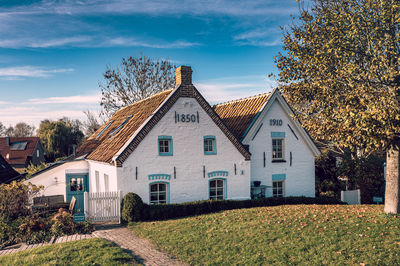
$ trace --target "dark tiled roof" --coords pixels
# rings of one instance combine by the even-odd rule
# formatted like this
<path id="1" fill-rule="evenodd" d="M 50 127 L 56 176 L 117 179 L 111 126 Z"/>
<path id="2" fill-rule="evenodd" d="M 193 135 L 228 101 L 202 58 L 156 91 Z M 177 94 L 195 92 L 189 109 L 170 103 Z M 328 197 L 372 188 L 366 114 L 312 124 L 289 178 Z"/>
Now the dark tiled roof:
<path id="1" fill-rule="evenodd" d="M 10 145 L 6 147 L 6 137 L 1 137 L 0 140 L 0 153 L 4 158 L 10 165 L 19 165 L 24 164 L 28 161 L 28 157 L 32 157 L 35 150 L 35 148 L 40 140 L 39 137 L 10 137 Z M 25 149 L 21 150 L 11 150 L 12 144 L 18 142 L 24 142 L 26 141 L 27 143 Z"/>
<path id="2" fill-rule="evenodd" d="M 236 136 L 236 137 L 240 139 L 244 137 L 244 135 L 251 124 L 253 120 L 261 110 L 268 100 L 271 94 L 272 93 L 262 94 L 250 97 L 219 104 L 214 106 L 213 107 L 215 111 L 221 118 L 224 122 Z"/>
<path id="3" fill-rule="evenodd" d="M 91 160 L 107 162 L 111 163 L 113 157 L 125 144 L 130 138 L 156 110 L 172 91 L 172 89 L 169 89 L 149 97 L 133 104 L 125 107 L 116 112 L 110 119 L 82 144 L 77 151 L 78 156 L 88 153 L 87 159 Z M 113 133 L 128 117 L 129 119 L 123 127 L 117 132 Z"/>
<path id="4" fill-rule="evenodd" d="M 4 158 L 0 155 L 0 184 L 7 183 L 12 180 L 19 176 L 20 174 L 11 167 Z"/>

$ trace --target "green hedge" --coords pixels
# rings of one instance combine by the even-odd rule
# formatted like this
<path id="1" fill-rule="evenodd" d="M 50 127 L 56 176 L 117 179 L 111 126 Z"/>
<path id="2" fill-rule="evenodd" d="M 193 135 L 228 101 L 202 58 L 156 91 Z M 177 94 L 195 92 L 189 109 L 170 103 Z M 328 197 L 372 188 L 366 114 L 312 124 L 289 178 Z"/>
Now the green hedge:
<path id="1" fill-rule="evenodd" d="M 336 199 L 325 197 L 314 198 L 306 197 L 287 197 L 283 198 L 269 198 L 237 201 L 235 200 L 210 200 L 190 202 L 178 204 L 169 204 L 151 205 L 143 204 L 142 215 L 140 220 L 144 221 L 163 220 L 198 215 L 217 212 L 225 210 L 270 206 L 286 205 L 307 204 L 320 204 L 324 205 L 341 204 L 346 204 Z"/>

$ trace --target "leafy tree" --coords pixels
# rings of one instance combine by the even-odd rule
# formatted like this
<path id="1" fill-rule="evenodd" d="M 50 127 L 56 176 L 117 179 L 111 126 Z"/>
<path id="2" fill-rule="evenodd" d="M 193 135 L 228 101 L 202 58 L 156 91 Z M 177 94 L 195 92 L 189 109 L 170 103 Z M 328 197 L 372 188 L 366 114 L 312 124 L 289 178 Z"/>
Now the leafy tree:
<path id="1" fill-rule="evenodd" d="M 161 60 L 159 59 L 155 61 L 148 57 L 141 55 L 138 57 L 131 56 L 127 58 L 122 58 L 120 65 L 115 68 L 110 68 L 108 65 L 106 70 L 103 74 L 104 82 L 99 84 L 102 94 L 101 103 L 100 103 L 103 108 L 103 112 L 106 116 L 110 116 L 122 107 L 133 103 L 163 90 L 168 89 L 173 87 L 175 83 L 174 76 L 174 70 L 176 67 L 168 60 Z"/>
<path id="2" fill-rule="evenodd" d="M 40 138 L 43 144 L 46 151 L 46 156 L 49 161 L 54 161 L 56 158 L 72 154 L 73 148 L 74 145 L 78 145 L 82 140 L 84 135 L 80 129 L 80 122 L 75 120 L 71 120 L 67 118 L 64 118 L 57 121 L 43 120 L 40 125 L 37 134 Z"/>
<path id="3" fill-rule="evenodd" d="M 34 136 L 35 127 L 23 122 L 18 122 L 14 127 L 10 126 L 5 130 L 4 135 L 12 137 L 29 137 Z"/>
<path id="4" fill-rule="evenodd" d="M 27 168 L 26 166 L 25 172 L 27 173 L 26 178 L 27 179 L 29 179 L 32 175 L 41 170 L 47 167 L 49 165 L 44 162 L 39 163 L 41 164 L 35 165 L 31 162 L 28 166 Z"/>
<path id="5" fill-rule="evenodd" d="M 385 213 L 400 213 L 399 191 L 399 158 L 400 110 L 399 99 L 400 93 L 399 50 L 400 38 L 399 26 L 400 22 L 400 8 L 399 1 L 393 0 L 382 1 L 378 0 L 313 0 L 310 10 L 300 8 L 300 16 L 283 34 L 283 51 L 275 58 L 279 72 L 279 80 L 286 96 L 297 111 L 305 127 L 319 139 L 353 151 L 359 150 L 368 154 L 378 149 L 387 151 L 387 173 L 386 180 Z"/>

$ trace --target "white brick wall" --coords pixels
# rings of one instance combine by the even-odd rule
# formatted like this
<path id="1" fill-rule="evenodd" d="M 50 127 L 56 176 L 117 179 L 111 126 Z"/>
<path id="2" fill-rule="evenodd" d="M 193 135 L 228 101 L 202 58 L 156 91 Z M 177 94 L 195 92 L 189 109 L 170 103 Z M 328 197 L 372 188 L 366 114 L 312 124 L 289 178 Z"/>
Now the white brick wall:
<path id="1" fill-rule="evenodd" d="M 285 189 L 285 196 L 306 196 L 315 197 L 315 174 L 314 157 L 312 152 L 301 137 L 300 133 L 296 129 L 291 119 L 284 111 L 278 100 L 275 100 L 269 110 L 266 114 L 262 121 L 263 125 L 254 139 L 245 144 L 250 144 L 250 151 L 252 155 L 251 168 L 251 181 L 261 180 L 263 185 L 272 186 L 272 174 L 286 174 Z M 276 163 L 272 163 L 272 143 L 271 132 L 285 132 L 284 155 L 286 162 Z M 270 119 L 282 119 L 282 126 L 270 126 Z M 263 151 L 266 155 L 266 166 L 263 165 Z M 294 135 L 289 128 L 288 123 L 296 134 L 299 139 L 296 139 Z M 267 196 L 271 196 L 272 190 L 267 188 Z M 292 164 L 290 167 L 290 152 L 292 152 Z"/>
<path id="2" fill-rule="evenodd" d="M 118 188 L 125 193 L 134 192 L 141 196 L 144 202 L 149 202 L 149 185 L 148 174 L 171 174 L 170 187 L 170 203 L 176 203 L 208 199 L 208 185 L 209 179 L 207 173 L 219 170 L 228 171 L 227 184 L 227 199 L 246 199 L 250 197 L 250 161 L 246 161 L 236 148 L 193 98 L 180 98 L 155 127 L 151 131 L 124 163 L 122 168 L 118 168 Z M 158 156 L 158 138 L 161 135 L 173 136 L 173 156 Z M 216 136 L 217 150 L 217 155 L 204 155 L 203 146 L 203 138 L 206 134 Z M 199 112 L 199 122 L 191 123 L 175 123 L 175 111 L 179 114 L 195 114 Z M 234 174 L 234 164 L 237 164 L 237 175 Z M 203 164 L 205 166 L 206 178 L 203 177 Z M 138 178 L 136 181 L 136 167 L 138 167 Z M 174 179 L 174 166 L 176 170 L 176 179 Z"/>

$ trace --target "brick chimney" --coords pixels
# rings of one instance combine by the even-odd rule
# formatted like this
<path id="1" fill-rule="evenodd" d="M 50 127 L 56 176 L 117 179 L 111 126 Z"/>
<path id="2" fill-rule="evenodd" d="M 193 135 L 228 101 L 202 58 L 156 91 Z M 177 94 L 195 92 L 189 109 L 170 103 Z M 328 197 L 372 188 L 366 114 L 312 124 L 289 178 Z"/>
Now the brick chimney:
<path id="1" fill-rule="evenodd" d="M 176 82 L 176 86 L 183 85 L 192 85 L 192 70 L 190 66 L 181 66 L 176 69 L 175 74 Z"/>

